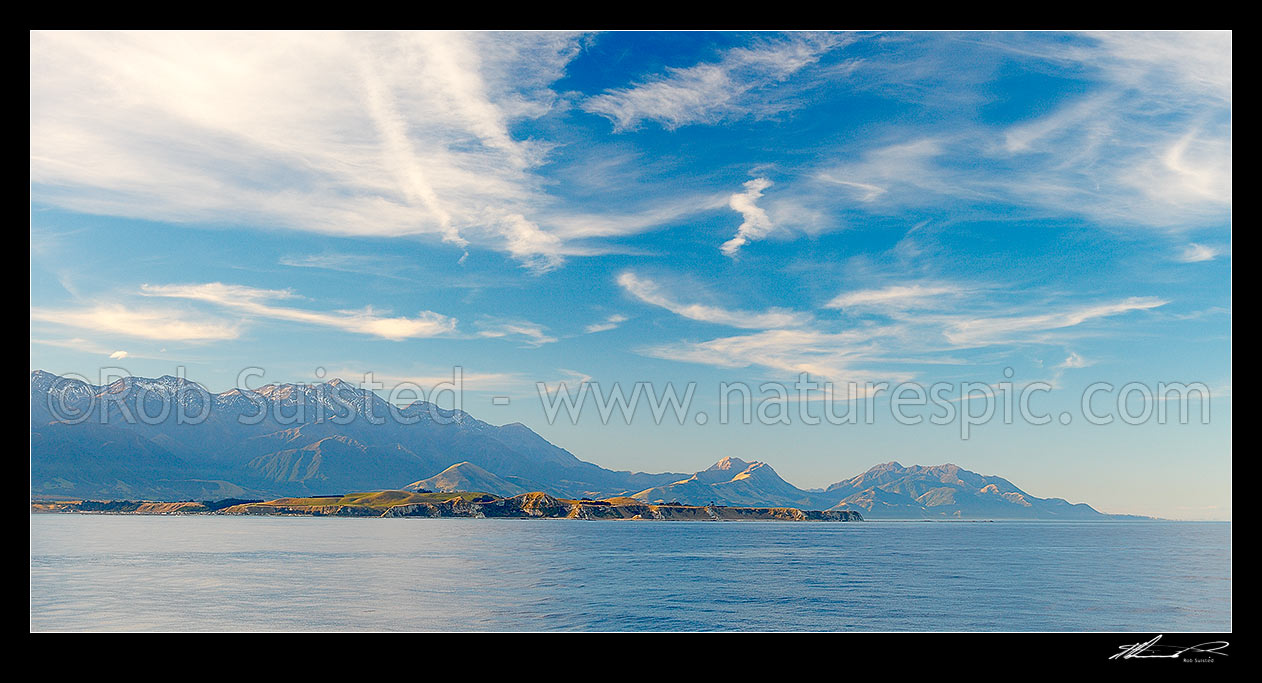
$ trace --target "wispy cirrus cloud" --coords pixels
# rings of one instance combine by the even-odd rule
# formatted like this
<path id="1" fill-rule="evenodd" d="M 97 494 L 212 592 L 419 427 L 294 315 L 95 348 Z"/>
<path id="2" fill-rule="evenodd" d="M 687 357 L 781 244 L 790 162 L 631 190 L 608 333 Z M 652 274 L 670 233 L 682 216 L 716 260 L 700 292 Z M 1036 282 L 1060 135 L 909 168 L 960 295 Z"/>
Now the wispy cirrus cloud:
<path id="1" fill-rule="evenodd" d="M 548 215 L 547 220 L 553 233 L 565 240 L 569 240 L 636 235 L 690 216 L 715 210 L 728 205 L 729 196 L 720 193 L 704 194 L 697 193 L 679 198 L 668 196 L 655 201 L 646 209 L 630 212 L 618 212 L 606 210 L 596 213 L 573 212 Z M 619 191 L 619 187 L 608 187 L 607 192 Z M 597 250 L 591 249 L 585 253 L 601 253 Z"/>
<path id="2" fill-rule="evenodd" d="M 1192 92 L 1230 102 L 1232 93 L 1232 32 L 1221 31 L 1093 31 L 1086 34 L 1097 42 L 1090 47 L 1067 50 L 1068 55 L 1104 71 L 1112 81 L 1127 86 L 1185 93 Z"/>
<path id="3" fill-rule="evenodd" d="M 982 217 L 1003 206 L 1008 212 L 1017 207 L 1030 216 L 1065 215 L 1084 217 L 1107 224 L 1168 229 L 1207 224 L 1226 217 L 1231 199 L 1230 131 L 1223 122 L 1201 124 L 1193 121 L 1130 124 L 1128 116 L 1141 116 L 1140 111 L 1112 109 L 1102 102 L 1098 107 L 1076 106 L 1034 123 L 1019 125 L 1007 130 L 966 129 L 951 137 L 931 138 L 872 147 L 861 152 L 859 160 L 823 167 L 808 178 L 815 183 L 790 189 L 787 195 L 822 193 L 829 187 L 844 187 L 849 203 L 833 203 L 833 210 L 890 213 L 910 208 L 931 209 L 965 204 Z"/>
<path id="4" fill-rule="evenodd" d="M 210 283 L 179 285 L 142 285 L 141 293 L 148 296 L 191 300 L 209 303 L 254 318 L 260 318 L 335 328 L 350 332 L 396 341 L 446 335 L 455 332 L 457 321 L 453 318 L 430 311 L 422 311 L 415 317 L 391 317 L 378 313 L 370 307 L 361 310 L 317 311 L 279 305 L 275 302 L 300 298 L 290 290 L 274 290 L 214 282 Z"/>
<path id="5" fill-rule="evenodd" d="M 673 67 L 628 87 L 613 89 L 587 99 L 581 106 L 586 111 L 606 117 L 613 123 L 616 131 L 632 130 L 644 121 L 656 121 L 669 130 L 696 123 L 710 123 L 757 114 L 770 114 L 792 105 L 758 97 L 759 93 L 788 79 L 806 67 L 817 62 L 823 54 L 850 42 L 849 37 L 827 34 L 800 34 L 783 39 L 769 40 L 755 46 L 730 48 L 718 60 L 681 68 Z"/>
<path id="6" fill-rule="evenodd" d="M 957 285 L 941 284 L 917 284 L 907 285 L 893 285 L 881 288 L 843 292 L 824 304 L 824 308 L 843 309 L 859 309 L 902 310 L 929 307 L 940 307 L 944 298 L 957 297 L 964 293 L 966 289 Z"/>
<path id="7" fill-rule="evenodd" d="M 701 340 L 648 345 L 640 351 L 652 357 L 724 368 L 758 367 L 792 376 L 802 372 L 833 381 L 903 381 L 916 378 L 925 366 L 967 363 L 953 356 L 954 352 L 991 348 L 1001 356 L 1027 345 L 1063 344 L 1066 340 L 1110 331 L 1103 323 L 1106 319 L 1165 306 L 1169 301 L 1155 297 L 1131 297 L 1119 300 L 1081 303 L 1062 295 L 1034 304 L 1027 293 L 991 284 L 965 284 L 942 281 L 920 281 L 843 292 L 824 304 L 824 308 L 839 309 L 842 318 L 833 320 L 796 316 L 789 324 L 746 326 L 760 331 Z M 643 288 L 652 303 L 694 320 L 700 316 L 683 305 L 664 299 L 649 280 L 647 287 L 632 276 L 623 285 Z M 1072 351 L 1056 372 L 1088 365 L 1081 355 Z M 972 297 L 970 306 L 960 306 L 960 297 Z M 761 323 L 780 322 L 762 318 Z"/>
<path id="8" fill-rule="evenodd" d="M 603 321 L 587 325 L 584 329 L 586 333 L 590 334 L 607 331 L 615 329 L 628 319 L 625 315 L 615 314 L 608 317 Z"/>
<path id="9" fill-rule="evenodd" d="M 547 114 L 557 97 L 548 87 L 578 50 L 577 36 L 561 33 L 368 33 L 291 32 L 275 33 L 114 33 L 36 32 L 31 36 L 31 176 L 33 200 L 78 211 L 181 223 L 232 223 L 346 236 L 401 237 L 430 235 L 459 249 L 471 245 L 504 251 L 536 271 L 552 268 L 568 253 L 565 245 L 529 218 L 549 201 L 535 170 L 544 159 L 548 145 L 512 135 L 511 125 Z"/>
<path id="10" fill-rule="evenodd" d="M 477 336 L 488 338 L 517 338 L 532 347 L 557 342 L 557 338 L 548 334 L 545 328 L 541 325 L 527 321 L 517 320 L 489 319 L 475 323 L 479 329 Z"/>
<path id="11" fill-rule="evenodd" d="M 976 346 L 1018 342 L 1024 335 L 1073 327 L 1091 321 L 1134 311 L 1148 310 L 1166 305 L 1169 301 L 1155 297 L 1131 297 L 1120 301 L 1078 306 L 1055 312 L 1026 315 L 968 318 L 960 319 L 948 323 L 943 333 L 947 340 L 956 346 Z"/>
<path id="12" fill-rule="evenodd" d="M 1215 247 L 1196 243 L 1191 243 L 1179 249 L 1174 260 L 1184 263 L 1196 263 L 1210 261 L 1214 259 L 1221 254 L 1221 250 Z"/>
<path id="13" fill-rule="evenodd" d="M 878 206 L 893 203 L 904 205 L 914 205 L 933 200 L 936 196 L 961 192 L 964 188 L 935 168 L 935 161 L 945 154 L 945 142 L 941 139 L 926 137 L 918 139 L 873 146 L 865 150 L 859 159 L 821 168 L 815 172 L 814 178 L 826 186 L 841 186 L 858 204 Z"/>
<path id="14" fill-rule="evenodd" d="M 1047 109 L 1038 108 L 1021 117 L 993 124 L 963 119 L 939 126 L 893 124 L 842 145 L 813 168 L 786 174 L 776 199 L 817 206 L 836 229 L 845 226 L 844 215 L 894 215 L 907 210 L 950 212 L 952 217 L 1072 216 L 1110 227 L 1153 228 L 1166 232 L 1221 225 L 1228 221 L 1232 192 L 1231 115 L 1231 34 L 1224 32 L 1105 32 L 1082 34 L 941 35 L 925 39 L 922 50 L 906 56 L 892 51 L 890 61 L 868 63 L 861 85 L 921 103 L 952 103 L 965 96 L 981 105 L 995 100 L 979 63 L 1072 72 L 1081 89 Z"/>
<path id="15" fill-rule="evenodd" d="M 810 315 L 779 309 L 775 309 L 759 312 L 736 310 L 698 303 L 686 303 L 679 301 L 656 282 L 628 271 L 617 276 L 617 282 L 628 294 L 645 303 L 663 308 L 682 317 L 698 321 L 748 329 L 765 329 L 803 325 L 810 321 Z"/>
<path id="16" fill-rule="evenodd" d="M 646 355 L 664 359 L 726 368 L 763 367 L 787 378 L 806 372 L 816 378 L 837 381 L 906 381 L 915 378 L 913 371 L 880 366 L 880 349 L 875 345 L 879 339 L 896 335 L 896 329 L 867 328 L 852 331 L 833 332 L 805 329 L 776 329 L 741 335 L 722 337 L 700 342 L 686 342 L 655 345 L 642 350 Z"/>
<path id="17" fill-rule="evenodd" d="M 944 356 L 951 351 L 984 347 L 1016 348 L 1022 345 L 1060 343 L 1055 333 L 1093 321 L 1165 305 L 1164 300 L 1135 298 L 1119 302 L 1066 308 L 1051 314 L 986 318 L 947 314 L 893 320 L 881 324 L 829 326 L 833 329 L 771 329 L 749 334 L 721 337 L 699 342 L 682 342 L 653 345 L 642 350 L 647 356 L 723 368 L 762 367 L 790 377 L 803 372 L 831 381 L 876 382 L 898 382 L 917 379 L 921 367 L 941 362 L 959 363 Z M 1058 368 L 1083 367 L 1081 357 L 1073 354 Z"/>
<path id="18" fill-rule="evenodd" d="M 115 303 L 100 303 L 72 308 L 31 307 L 31 320 L 88 331 L 109 336 L 119 336 L 153 340 L 188 342 L 205 342 L 235 339 L 240 335 L 240 324 L 236 321 L 203 316 L 192 318 L 187 312 L 165 308 L 127 306 Z"/>
<path id="19" fill-rule="evenodd" d="M 284 254 L 277 260 L 280 265 L 292 268 L 314 269 L 353 274 L 370 274 L 375 277 L 381 277 L 398 280 L 415 280 L 407 274 L 407 262 L 397 257 L 373 254 L 325 252 L 308 254 Z"/>
<path id="20" fill-rule="evenodd" d="M 127 358 L 154 358 L 148 355 L 122 350 L 117 350 L 115 346 L 102 345 L 82 337 L 64 338 L 57 338 L 31 337 L 31 344 L 67 349 L 107 357 L 114 360 L 121 360 Z"/>

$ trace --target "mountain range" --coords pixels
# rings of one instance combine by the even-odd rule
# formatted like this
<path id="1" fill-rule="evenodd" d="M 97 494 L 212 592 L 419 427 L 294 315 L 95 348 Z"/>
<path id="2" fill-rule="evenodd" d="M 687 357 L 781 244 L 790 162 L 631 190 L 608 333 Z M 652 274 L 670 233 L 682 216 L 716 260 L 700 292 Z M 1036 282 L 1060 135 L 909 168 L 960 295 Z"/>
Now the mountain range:
<path id="1" fill-rule="evenodd" d="M 396 408 L 374 393 L 339 380 L 316 384 L 270 384 L 248 393 L 237 389 L 213 395 L 196 383 L 170 376 L 154 378 L 129 377 L 101 386 L 41 371 L 31 372 L 31 497 L 172 500 L 327 495 L 392 488 L 419 491 L 480 491 L 506 497 L 537 490 L 569 498 L 631 497 L 646 503 L 678 502 L 689 505 L 788 506 L 805 509 L 858 510 L 867 518 L 1024 518 L 1085 519 L 1106 517 L 1086 504 L 1033 497 L 1003 478 L 980 475 L 950 464 L 927 467 L 886 463 L 822 489 L 803 490 L 783 480 L 768 463 L 726 457 L 696 474 L 615 471 L 587 462 L 552 444 L 519 422 L 495 427 L 460 410 L 446 410 L 422 400 Z"/>

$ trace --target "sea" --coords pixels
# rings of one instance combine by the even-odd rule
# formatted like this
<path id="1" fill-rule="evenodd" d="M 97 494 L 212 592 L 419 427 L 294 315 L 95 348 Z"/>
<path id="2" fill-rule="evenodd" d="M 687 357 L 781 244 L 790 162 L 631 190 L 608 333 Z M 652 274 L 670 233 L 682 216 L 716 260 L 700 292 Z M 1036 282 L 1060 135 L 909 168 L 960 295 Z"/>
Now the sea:
<path id="1" fill-rule="evenodd" d="M 1226 631 L 1231 629 L 1231 523 L 1103 521 L 1097 522 L 866 521 L 862 522 L 694 522 L 31 514 L 30 521 L 30 628 L 35 631 L 1134 631 L 1139 632 Z"/>

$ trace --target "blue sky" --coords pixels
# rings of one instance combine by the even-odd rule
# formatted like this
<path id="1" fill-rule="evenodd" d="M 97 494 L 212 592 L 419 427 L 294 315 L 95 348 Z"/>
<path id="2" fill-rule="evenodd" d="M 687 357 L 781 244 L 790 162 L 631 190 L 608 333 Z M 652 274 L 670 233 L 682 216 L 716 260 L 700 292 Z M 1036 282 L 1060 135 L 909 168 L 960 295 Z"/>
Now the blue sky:
<path id="1" fill-rule="evenodd" d="M 765 460 L 799 486 L 824 486 L 881 462 L 957 465 L 1009 478 L 1032 493 L 1089 502 L 1104 510 L 1185 518 L 1231 518 L 1231 35 L 1222 33 L 1022 34 L 1015 33 L 191 34 L 34 33 L 31 37 L 31 368 L 97 377 L 104 366 L 150 376 L 177 371 L 220 392 L 252 365 L 267 370 L 261 383 L 363 375 L 430 386 L 463 367 L 466 411 L 495 424 L 520 421 L 587 460 L 619 469 L 693 472 L 726 455 Z M 889 419 L 856 425 L 668 423 L 546 420 L 534 383 L 698 383 L 695 410 L 715 413 L 719 382 L 793 382 L 801 372 L 833 382 L 1002 382 L 1043 382 L 1055 388 L 1037 400 L 1051 412 L 1074 411 L 1092 382 L 1202 382 L 1212 390 L 1210 424 L 987 424 L 961 440 L 958 426 L 900 425 Z"/>

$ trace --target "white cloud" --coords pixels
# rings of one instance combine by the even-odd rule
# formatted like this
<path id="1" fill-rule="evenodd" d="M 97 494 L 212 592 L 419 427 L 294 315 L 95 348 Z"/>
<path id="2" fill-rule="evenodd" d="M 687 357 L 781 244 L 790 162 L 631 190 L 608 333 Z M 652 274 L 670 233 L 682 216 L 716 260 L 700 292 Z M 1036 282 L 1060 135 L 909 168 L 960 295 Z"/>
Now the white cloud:
<path id="1" fill-rule="evenodd" d="M 780 194 L 827 197 L 841 187 L 850 203 L 832 201 L 833 210 L 891 214 L 909 208 L 950 209 L 957 218 L 965 209 L 1010 217 L 1019 208 L 1028 216 L 1079 216 L 1109 226 L 1153 227 L 1171 231 L 1226 223 L 1232 197 L 1231 110 L 1231 33 L 1159 32 L 1117 32 L 1069 36 L 1058 34 L 1000 34 L 976 38 L 982 49 L 965 59 L 960 39 L 944 35 L 941 43 L 924 42 L 927 65 L 919 72 L 896 51 L 887 65 L 864 71 L 877 76 L 863 85 L 896 95 L 903 92 L 916 103 L 952 102 L 971 96 L 979 107 L 993 97 L 979 63 L 998 68 L 1012 59 L 1031 69 L 1068 68 L 1085 86 L 1081 95 L 1065 97 L 1059 105 L 1004 126 L 983 125 L 973 120 L 956 121 L 942 130 L 892 126 L 874 139 L 860 139 L 837 151 L 839 162 L 821 164 L 809 180 Z M 904 71 L 921 74 L 912 84 L 899 81 Z"/>
<path id="2" fill-rule="evenodd" d="M 694 303 L 683 303 L 664 293 L 658 283 L 625 271 L 617 279 L 618 284 L 628 293 L 643 302 L 663 308 L 682 317 L 699 321 L 749 329 L 765 329 L 803 325 L 810 321 L 810 316 L 795 312 L 776 309 L 759 312 L 741 311 Z"/>
<path id="3" fill-rule="evenodd" d="M 147 296 L 187 299 L 206 302 L 253 317 L 337 328 L 345 331 L 399 341 L 412 338 L 434 337 L 453 333 L 456 327 L 456 319 L 429 311 L 422 311 L 415 318 L 401 317 L 388 317 L 377 313 L 370 307 L 357 311 L 322 312 L 275 305 L 274 301 L 297 298 L 293 292 L 286 290 L 271 290 L 215 282 L 189 285 L 142 285 L 141 292 Z"/>
<path id="4" fill-rule="evenodd" d="M 757 178 L 744 183 L 745 192 L 731 195 L 728 206 L 742 215 L 744 219 L 734 237 L 720 246 L 721 252 L 730 257 L 735 257 L 741 247 L 751 241 L 762 239 L 773 230 L 775 226 L 764 210 L 757 206 L 756 200 L 760 198 L 765 190 L 773 184 L 767 178 Z"/>
<path id="5" fill-rule="evenodd" d="M 1194 126 L 1184 131 L 1171 131 L 1160 137 L 1148 154 L 1140 156 L 1118 170 L 1117 181 L 1155 206 L 1179 212 L 1175 216 L 1191 216 L 1224 212 L 1230 207 L 1232 194 L 1231 144 L 1227 131 L 1203 131 Z"/>
<path id="6" fill-rule="evenodd" d="M 1097 120 L 1106 115 L 1109 108 L 1118 105 L 1118 96 L 1112 92 L 1078 100 L 1041 117 L 1013 125 L 1004 130 L 1001 135 L 1004 151 L 1015 154 L 1033 151 L 1040 148 L 1038 144 L 1062 133 L 1067 129 L 1079 127 L 1093 120 Z"/>
<path id="7" fill-rule="evenodd" d="M 1086 367 L 1091 364 L 1076 352 L 1070 352 L 1066 359 L 1057 366 L 1058 369 L 1076 369 Z"/>
<path id="8" fill-rule="evenodd" d="M 728 368 L 759 366 L 771 369 L 790 377 L 806 372 L 815 378 L 863 383 L 869 381 L 907 381 L 914 378 L 913 374 L 903 370 L 870 367 L 877 355 L 875 341 L 891 331 L 882 327 L 838 333 L 799 329 L 775 329 L 744 335 L 725 337 L 702 342 L 655 346 L 645 350 L 646 355 L 665 359 Z"/>
<path id="9" fill-rule="evenodd" d="M 933 285 L 916 284 L 912 285 L 897 285 L 876 289 L 871 289 L 843 292 L 824 304 L 825 308 L 844 309 L 890 309 L 899 310 L 919 308 L 940 302 L 942 298 L 958 296 L 963 293 L 963 289 L 953 285 Z"/>
<path id="10" fill-rule="evenodd" d="M 300 298 L 291 290 L 264 289 L 247 286 L 215 282 L 200 284 L 178 285 L 157 285 L 143 284 L 140 289 L 145 295 L 152 296 L 191 299 L 209 302 L 229 307 L 247 308 L 270 301 Z"/>
<path id="11" fill-rule="evenodd" d="M 502 234 L 505 241 L 507 251 L 522 262 L 524 266 L 536 272 L 545 272 L 553 269 L 560 265 L 565 250 L 561 239 L 555 235 L 544 231 L 520 214 L 514 214 L 505 217 L 502 226 Z"/>
<path id="12" fill-rule="evenodd" d="M 490 320 L 477 323 L 480 330 L 477 336 L 489 338 L 520 338 L 531 347 L 556 342 L 557 338 L 547 334 L 543 326 L 527 321 L 505 320 Z"/>
<path id="13" fill-rule="evenodd" d="M 547 221 L 553 233 L 566 240 L 633 235 L 673 222 L 685 217 L 717 209 L 728 205 L 728 194 L 696 194 L 679 198 L 666 198 L 654 201 L 651 207 L 642 211 L 627 213 L 617 213 L 610 211 L 602 211 L 598 214 L 576 213 L 549 215 Z M 624 187 L 612 186 L 603 189 L 607 193 L 626 191 Z"/>
<path id="14" fill-rule="evenodd" d="M 585 327 L 585 332 L 591 334 L 611 330 L 617 328 L 620 324 L 628 319 L 625 315 L 616 314 L 610 316 L 601 322 L 590 324 Z"/>
<path id="15" fill-rule="evenodd" d="M 1134 311 L 1146 310 L 1166 305 L 1167 301 L 1154 297 L 1132 297 L 1121 301 L 1083 306 L 1052 313 L 1043 313 L 1034 315 L 963 319 L 950 322 L 944 331 L 945 338 L 953 344 L 960 346 L 979 346 L 1008 343 L 1012 343 L 1031 333 L 1053 330 L 1076 326 L 1089 321 Z"/>
<path id="16" fill-rule="evenodd" d="M 415 263 L 397 255 L 385 254 L 368 254 L 348 252 L 326 252 L 315 254 L 284 254 L 277 260 L 280 265 L 295 268 L 317 269 L 411 282 L 420 282 L 420 272 Z M 459 283 L 448 281 L 442 284 L 447 287 L 462 286 L 478 286 L 470 278 Z"/>
<path id="17" fill-rule="evenodd" d="M 1168 227 L 1225 216 L 1231 200 L 1231 137 L 1230 114 L 1232 63 L 1230 32 L 1089 32 L 1087 44 L 1074 44 L 1049 52 L 1048 59 L 1076 61 L 1103 81 L 1095 91 L 1042 116 L 1013 126 L 1004 132 L 1008 152 L 1020 155 L 1021 165 L 1006 183 L 996 183 L 1010 199 L 1026 195 L 1025 203 L 1054 208 L 1106 221 Z"/>
<path id="18" fill-rule="evenodd" d="M 888 192 L 886 188 L 879 185 L 834 177 L 826 172 L 819 177 L 824 180 L 839 185 L 851 188 L 858 191 L 856 198 L 862 202 L 872 202 Z"/>
<path id="19" fill-rule="evenodd" d="M 84 307 L 69 309 L 31 308 L 31 320 L 45 322 L 110 335 L 170 341 L 201 342 L 235 339 L 239 336 L 239 325 L 234 322 L 204 317 L 194 320 L 189 320 L 184 312 L 165 309 L 143 308 L 130 308 L 117 304 L 95 304 Z"/>
<path id="20" fill-rule="evenodd" d="M 472 244 L 505 251 L 539 269 L 555 264 L 565 250 L 529 218 L 550 202 L 534 169 L 545 159 L 546 145 L 512 135 L 511 124 L 548 113 L 557 97 L 548 87 L 578 50 L 577 36 L 555 33 L 103 32 L 38 32 L 31 34 L 31 179 L 33 200 L 78 211 L 181 223 L 236 223 L 347 236 L 433 236 L 458 247 Z"/>
<path id="21" fill-rule="evenodd" d="M 1133 298 L 1118 302 L 1070 308 L 1053 313 L 989 318 L 969 318 L 955 314 L 921 314 L 884 325 L 855 325 L 840 331 L 812 329 L 775 329 L 696 342 L 655 345 L 641 351 L 649 356 L 723 368 L 764 367 L 788 378 L 802 372 L 835 382 L 897 382 L 915 380 L 917 374 L 909 368 L 939 362 L 956 362 L 943 359 L 943 353 L 962 348 L 1056 342 L 1053 332 L 1132 311 L 1151 309 L 1166 304 L 1161 299 Z M 1087 362 L 1075 352 L 1056 368 L 1086 367 Z"/>
<path id="22" fill-rule="evenodd" d="M 1221 253 L 1219 249 L 1209 246 L 1195 243 L 1191 243 L 1181 248 L 1175 260 L 1185 263 L 1193 263 L 1213 260 Z"/>
<path id="23" fill-rule="evenodd" d="M 1116 31 L 1087 33 L 1099 43 L 1094 50 L 1084 51 L 1080 58 L 1107 72 L 1113 81 L 1133 87 L 1157 88 L 1201 94 L 1230 102 L 1232 93 L 1232 31 Z"/>
<path id="24" fill-rule="evenodd" d="M 785 40 L 770 41 L 753 47 L 734 48 L 726 51 L 718 61 L 701 63 L 685 68 L 667 68 L 666 72 L 625 88 L 609 90 L 582 103 L 583 110 L 610 118 L 617 132 L 634 128 L 643 121 L 652 120 L 669 129 L 696 123 L 712 123 L 753 114 L 770 114 L 792 106 L 764 96 L 767 89 L 783 82 L 806 67 L 816 63 L 823 54 L 850 41 L 842 36 L 797 34 Z"/>
<path id="25" fill-rule="evenodd" d="M 817 172 L 815 177 L 826 184 L 843 186 L 861 204 L 871 204 L 878 201 L 917 205 L 930 201 L 936 195 L 955 193 L 959 189 L 941 173 L 935 170 L 934 161 L 945 153 L 945 142 L 930 137 L 869 148 L 859 160 L 825 167 Z"/>
<path id="26" fill-rule="evenodd" d="M 852 204 L 832 203 L 835 210 L 857 209 L 878 213 L 894 213 L 901 209 L 947 207 L 964 201 L 984 213 L 993 205 L 1024 209 L 1031 215 L 1080 215 L 1106 224 L 1176 228 L 1224 219 L 1231 202 L 1231 160 L 1229 127 L 1225 124 L 1204 125 L 1179 121 L 1158 123 L 1143 120 L 1140 113 L 1116 104 L 1110 94 L 1087 106 L 1079 103 L 1041 119 L 997 131 L 981 128 L 963 129 L 950 139 L 926 139 L 868 148 L 857 161 L 822 167 L 812 178 L 823 186 L 786 189 L 786 195 L 815 193 L 826 198 L 835 186 L 845 187 Z"/>
<path id="27" fill-rule="evenodd" d="M 167 352 L 165 348 L 160 349 L 157 356 L 142 352 L 116 350 L 117 346 L 107 346 L 82 337 L 66 338 L 41 338 L 31 337 L 31 344 L 62 348 L 85 354 L 105 356 L 116 360 L 120 360 L 125 358 L 159 360 L 169 361 L 170 359 L 161 355 Z M 183 359 L 193 361 L 193 357 L 184 354 Z M 134 335 L 126 335 L 135 338 L 141 338 Z"/>
<path id="28" fill-rule="evenodd" d="M 836 382 L 899 381 L 915 379 L 918 371 L 929 365 L 969 363 L 949 354 L 962 350 L 988 348 L 989 358 L 1000 357 L 1023 345 L 1062 344 L 1067 340 L 1105 332 L 1102 321 L 1119 315 L 1162 307 L 1167 301 L 1153 297 L 1136 297 L 1096 303 L 1032 302 L 1031 291 L 991 284 L 961 284 L 938 281 L 919 282 L 842 292 L 824 306 L 841 310 L 844 316 L 834 320 L 797 317 L 774 325 L 744 325 L 762 331 L 715 338 L 704 341 L 656 344 L 640 350 L 648 356 L 724 368 L 763 367 L 786 379 L 802 372 Z M 715 320 L 720 317 L 703 307 L 699 312 L 662 294 L 656 284 L 626 272 L 618 279 L 622 287 L 642 300 L 695 319 Z M 1056 369 L 1085 367 L 1090 363 L 1076 352 L 1072 352 Z M 880 316 L 879 322 L 863 317 L 872 312 Z M 967 307 L 959 304 L 962 296 L 971 297 Z"/>

